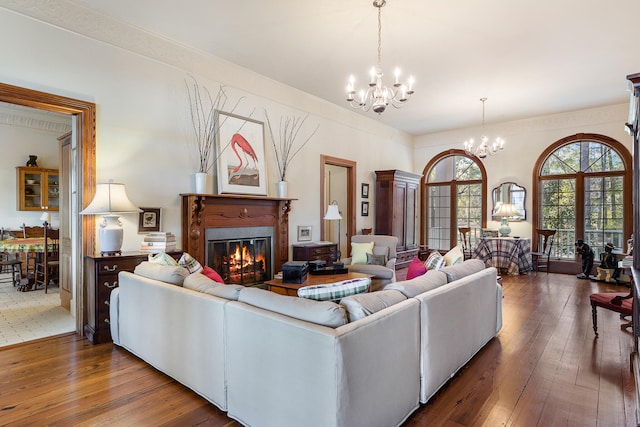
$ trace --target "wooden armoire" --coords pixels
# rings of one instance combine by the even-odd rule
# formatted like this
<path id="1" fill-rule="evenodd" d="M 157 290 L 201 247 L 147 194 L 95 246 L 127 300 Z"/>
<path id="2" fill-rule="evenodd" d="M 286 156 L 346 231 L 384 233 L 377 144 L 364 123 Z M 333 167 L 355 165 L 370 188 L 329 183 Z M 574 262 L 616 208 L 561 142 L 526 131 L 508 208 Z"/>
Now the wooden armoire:
<path id="1" fill-rule="evenodd" d="M 376 200 L 375 213 L 375 234 L 396 236 L 398 240 L 396 268 L 406 267 L 418 253 L 419 238 L 418 231 L 419 188 L 421 175 L 398 170 L 376 171 L 376 187 L 375 196 Z"/>

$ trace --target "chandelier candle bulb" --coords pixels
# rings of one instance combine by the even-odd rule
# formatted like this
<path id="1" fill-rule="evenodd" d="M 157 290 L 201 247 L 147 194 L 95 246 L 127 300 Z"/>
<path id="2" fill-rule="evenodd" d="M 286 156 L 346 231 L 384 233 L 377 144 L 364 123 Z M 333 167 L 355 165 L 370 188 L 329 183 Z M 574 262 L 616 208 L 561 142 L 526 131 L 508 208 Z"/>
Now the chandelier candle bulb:
<path id="1" fill-rule="evenodd" d="M 399 78 L 400 74 L 400 70 L 397 66 L 394 73 L 395 75 L 395 82 L 394 86 L 398 87 L 399 85 L 400 87 Z"/>

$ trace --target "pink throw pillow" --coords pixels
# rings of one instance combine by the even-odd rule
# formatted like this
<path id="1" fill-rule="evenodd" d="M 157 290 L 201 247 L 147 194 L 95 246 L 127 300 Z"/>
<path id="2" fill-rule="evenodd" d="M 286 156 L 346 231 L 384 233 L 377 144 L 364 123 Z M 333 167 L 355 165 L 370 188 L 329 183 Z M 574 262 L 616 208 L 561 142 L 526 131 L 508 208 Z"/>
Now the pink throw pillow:
<path id="1" fill-rule="evenodd" d="M 203 266 L 203 268 L 201 272 L 203 274 L 212 280 L 216 282 L 224 284 L 224 281 L 218 273 L 210 267 L 208 266 Z"/>
<path id="2" fill-rule="evenodd" d="M 426 274 L 427 270 L 423 263 L 416 257 L 414 257 L 408 268 L 406 280 L 409 280 L 414 278 Z"/>

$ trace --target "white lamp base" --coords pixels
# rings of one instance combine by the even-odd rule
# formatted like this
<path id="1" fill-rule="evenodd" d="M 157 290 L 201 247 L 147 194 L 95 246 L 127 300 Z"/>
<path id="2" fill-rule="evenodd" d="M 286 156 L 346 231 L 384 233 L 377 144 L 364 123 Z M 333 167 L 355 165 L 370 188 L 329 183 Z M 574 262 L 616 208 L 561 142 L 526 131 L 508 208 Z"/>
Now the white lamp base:
<path id="1" fill-rule="evenodd" d="M 503 217 L 501 221 L 501 226 L 499 227 L 499 231 L 501 235 L 501 237 L 508 237 L 511 231 L 511 229 L 508 224 L 508 221 L 506 217 Z"/>
<path id="2" fill-rule="evenodd" d="M 101 255 L 114 255 L 121 254 L 121 249 L 123 242 L 123 233 L 122 224 L 119 220 L 119 215 L 103 215 L 103 224 L 100 224 L 100 229 L 98 235 Z"/>

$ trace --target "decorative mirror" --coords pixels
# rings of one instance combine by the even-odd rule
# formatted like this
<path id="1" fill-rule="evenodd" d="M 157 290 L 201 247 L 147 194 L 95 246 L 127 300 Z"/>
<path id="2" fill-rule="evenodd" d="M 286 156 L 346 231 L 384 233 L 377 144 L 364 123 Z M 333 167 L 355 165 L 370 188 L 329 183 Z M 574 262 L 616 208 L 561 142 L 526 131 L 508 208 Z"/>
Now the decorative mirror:
<path id="1" fill-rule="evenodd" d="M 525 201 L 526 199 L 526 189 L 513 182 L 504 182 L 492 190 L 492 197 L 493 203 L 492 218 L 499 221 L 502 217 L 498 215 L 498 211 L 503 204 L 510 203 L 519 215 L 508 217 L 508 221 L 520 221 L 526 219 Z"/>

